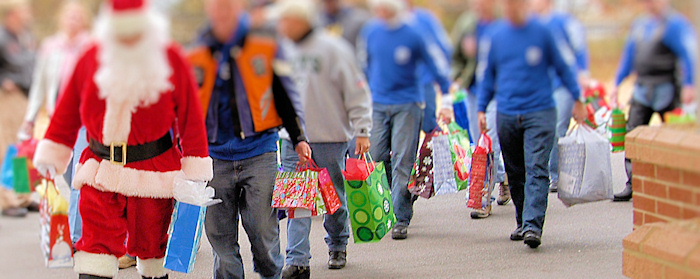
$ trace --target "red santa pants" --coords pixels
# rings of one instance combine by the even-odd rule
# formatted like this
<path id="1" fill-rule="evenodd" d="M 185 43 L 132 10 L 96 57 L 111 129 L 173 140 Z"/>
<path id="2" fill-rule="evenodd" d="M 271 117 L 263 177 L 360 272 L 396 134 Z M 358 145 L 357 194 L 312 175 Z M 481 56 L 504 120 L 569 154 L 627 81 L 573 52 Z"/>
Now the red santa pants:
<path id="1" fill-rule="evenodd" d="M 81 190 L 79 208 L 83 223 L 83 232 L 82 236 L 75 246 L 77 250 L 95 254 L 107 254 L 121 257 L 128 251 L 129 255 L 144 259 L 164 258 L 167 244 L 167 234 L 173 209 L 173 199 L 162 199 L 129 197 L 113 192 L 103 192 L 86 185 Z M 126 248 L 123 242 L 129 233 Z"/>

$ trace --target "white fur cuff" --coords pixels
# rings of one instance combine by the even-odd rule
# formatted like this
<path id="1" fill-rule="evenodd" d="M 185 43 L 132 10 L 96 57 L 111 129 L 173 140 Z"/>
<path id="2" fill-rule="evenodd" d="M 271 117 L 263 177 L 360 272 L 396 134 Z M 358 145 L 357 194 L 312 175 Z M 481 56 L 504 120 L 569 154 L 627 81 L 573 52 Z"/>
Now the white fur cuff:
<path id="1" fill-rule="evenodd" d="M 105 254 L 94 254 L 80 251 L 75 253 L 74 257 L 75 261 L 74 271 L 79 274 L 85 274 L 113 278 L 117 276 L 118 270 L 118 261 L 117 256 Z"/>
<path id="2" fill-rule="evenodd" d="M 213 177 L 213 161 L 211 157 L 185 157 L 181 159 L 182 171 L 185 173 L 186 179 L 196 181 L 210 181 Z"/>
<path id="3" fill-rule="evenodd" d="M 67 146 L 47 139 L 44 139 L 39 142 L 32 162 L 35 166 L 46 165 L 54 166 L 59 174 L 65 173 L 72 157 L 72 147 Z"/>
<path id="4" fill-rule="evenodd" d="M 154 259 L 149 259 L 143 260 L 137 257 L 137 269 L 140 275 L 145 277 L 152 278 L 159 278 L 163 277 L 167 275 L 167 271 L 164 267 L 164 258 Z"/>

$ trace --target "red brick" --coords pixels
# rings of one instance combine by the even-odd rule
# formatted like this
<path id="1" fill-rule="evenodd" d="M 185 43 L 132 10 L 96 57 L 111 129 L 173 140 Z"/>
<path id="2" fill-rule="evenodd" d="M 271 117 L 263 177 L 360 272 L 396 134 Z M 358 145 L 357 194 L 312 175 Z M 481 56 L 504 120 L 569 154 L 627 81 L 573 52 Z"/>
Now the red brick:
<path id="1" fill-rule="evenodd" d="M 624 249 L 627 249 L 635 251 L 640 251 L 640 245 L 654 229 L 658 228 L 658 226 L 645 225 L 640 227 L 630 234 L 626 236 L 623 240 L 623 245 Z"/>
<path id="2" fill-rule="evenodd" d="M 669 203 L 658 201 L 657 204 L 657 210 L 658 214 L 678 220 L 682 217 L 681 209 L 682 208 L 677 205 L 676 205 Z"/>
<path id="3" fill-rule="evenodd" d="M 652 181 L 645 181 L 644 184 L 644 193 L 647 195 L 655 197 L 664 199 L 668 199 L 668 186 L 665 184 Z"/>
<path id="4" fill-rule="evenodd" d="M 623 251 L 623 275 L 632 278 L 651 278 L 649 279 L 663 278 L 663 271 L 664 267 L 660 264 L 649 260 L 636 257 L 632 255 L 627 251 Z"/>
<path id="5" fill-rule="evenodd" d="M 688 257 L 687 262 L 687 266 L 694 269 L 699 270 L 700 270 L 700 247 L 697 247 Z"/>
<path id="6" fill-rule="evenodd" d="M 684 173 L 683 171 L 683 184 L 689 186 L 693 186 L 700 187 L 700 173 L 692 172 L 685 171 Z"/>
<path id="7" fill-rule="evenodd" d="M 677 148 L 688 133 L 684 131 L 672 129 L 662 128 L 657 135 L 653 138 L 654 145 L 662 146 L 668 148 Z"/>
<path id="8" fill-rule="evenodd" d="M 656 223 L 663 222 L 661 223 L 666 223 L 669 222 L 665 219 L 663 219 L 654 214 L 645 214 L 644 224 Z"/>
<path id="9" fill-rule="evenodd" d="M 665 271 L 665 278 L 674 279 L 700 279 L 700 271 L 696 271 L 695 274 L 693 274 L 671 267 L 666 266 Z"/>
<path id="10" fill-rule="evenodd" d="M 688 135 L 682 140 L 680 144 L 681 148 L 692 151 L 696 152 L 700 152 L 700 136 L 696 133 L 688 133 Z"/>
<path id="11" fill-rule="evenodd" d="M 678 187 L 671 186 L 668 188 L 669 192 L 669 198 L 670 200 L 682 202 L 688 204 L 692 204 L 693 202 L 693 192 L 687 189 L 683 189 Z"/>
<path id="12" fill-rule="evenodd" d="M 652 164 L 639 162 L 637 161 L 633 161 L 632 165 L 632 169 L 635 176 L 645 177 L 650 178 L 655 178 L 655 166 Z"/>
<path id="13" fill-rule="evenodd" d="M 644 224 L 644 213 L 640 211 L 636 210 L 634 210 L 633 213 L 633 224 L 636 226 L 640 226 Z"/>
<path id="14" fill-rule="evenodd" d="M 642 244 L 640 248 L 643 253 L 669 261 L 680 264 L 684 264 L 687 257 L 700 243 L 700 235 L 683 230 L 679 230 L 676 228 L 669 228 L 669 226 L 663 227 L 653 230 Z"/>
<path id="15" fill-rule="evenodd" d="M 680 183 L 680 170 L 665 167 L 657 166 L 656 169 L 656 178 L 663 181 L 674 183 Z"/>
<path id="16" fill-rule="evenodd" d="M 682 214 L 681 218 L 685 220 L 687 219 L 700 218 L 700 210 L 694 209 L 687 207 L 682 207 Z"/>
<path id="17" fill-rule="evenodd" d="M 633 176 L 632 183 L 632 185 L 634 193 L 644 193 L 644 180 L 638 176 Z"/>
<path id="18" fill-rule="evenodd" d="M 642 127 L 638 127 L 635 129 L 639 129 L 641 130 L 637 133 L 632 134 L 637 136 L 635 137 L 634 138 L 634 142 L 641 145 L 647 144 L 648 145 L 652 144 L 652 142 L 658 133 L 660 129 L 659 127 L 640 126 Z"/>
<path id="19" fill-rule="evenodd" d="M 633 208 L 638 209 L 653 213 L 656 213 L 656 200 L 648 198 L 648 197 L 640 195 L 635 195 L 633 199 Z"/>

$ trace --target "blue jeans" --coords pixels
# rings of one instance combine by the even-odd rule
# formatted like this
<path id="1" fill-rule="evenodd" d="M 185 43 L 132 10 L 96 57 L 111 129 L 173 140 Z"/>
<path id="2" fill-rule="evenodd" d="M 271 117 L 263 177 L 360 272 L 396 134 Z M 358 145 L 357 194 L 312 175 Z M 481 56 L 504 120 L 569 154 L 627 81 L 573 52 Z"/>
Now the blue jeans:
<path id="1" fill-rule="evenodd" d="M 420 104 L 412 103 L 408 104 L 388 105 L 373 103 L 373 127 L 370 139 L 371 143 L 370 154 L 376 162 L 385 162 L 387 177 L 391 186 L 392 198 L 394 209 L 397 219 L 397 226 L 408 226 L 413 214 L 413 204 L 414 200 L 407 187 L 411 171 L 417 155 L 419 137 L 421 126 L 421 119 L 423 114 Z"/>
<path id="2" fill-rule="evenodd" d="M 282 270 L 284 259 L 280 252 L 279 228 L 278 223 L 277 210 L 271 207 L 274 182 L 277 171 L 277 160 L 276 153 L 266 153 L 255 157 L 238 161 L 229 161 L 214 159 L 214 179 L 209 183 L 215 190 L 215 198 L 220 199 L 224 202 L 208 207 L 205 221 L 206 233 L 214 253 L 214 273 L 213 278 L 244 278 L 244 270 L 238 242 L 239 222 L 239 216 L 251 244 L 251 249 L 253 256 L 254 270 L 263 278 L 279 278 Z"/>
<path id="3" fill-rule="evenodd" d="M 426 133 L 432 132 L 437 126 L 436 111 L 437 111 L 436 96 L 435 87 L 433 83 L 422 85 L 421 86 L 425 99 L 425 108 L 423 114 L 422 130 Z"/>
<path id="4" fill-rule="evenodd" d="M 334 185 L 339 198 L 341 202 L 341 207 L 332 215 L 328 214 L 324 215 L 324 227 L 327 233 L 325 241 L 330 251 L 345 251 L 350 235 L 349 222 L 349 218 L 344 185 L 344 179 L 342 173 L 345 167 L 345 151 L 348 145 L 347 143 L 311 143 L 312 152 L 312 158 L 320 168 L 326 168 Z M 309 266 L 309 260 L 311 257 L 309 235 L 311 228 L 311 218 L 297 218 L 295 219 L 288 219 L 287 230 L 288 243 L 286 250 L 286 264 L 297 266 Z M 292 143 L 285 139 L 282 144 L 282 162 L 285 170 L 294 170 L 298 161 L 298 156 L 293 147 Z"/>
<path id="5" fill-rule="evenodd" d="M 500 141 L 498 137 L 497 120 L 497 101 L 493 101 L 487 106 L 486 113 L 486 117 L 488 129 L 487 134 L 492 140 L 492 147 L 494 154 L 495 163 L 496 169 L 496 183 L 505 183 L 505 168 L 504 163 L 502 157 L 501 150 Z"/>
<path id="6" fill-rule="evenodd" d="M 498 129 L 506 170 L 509 176 L 510 192 L 516 208 L 516 217 L 517 225 L 525 231 L 530 231 L 541 234 L 543 228 L 548 200 L 549 179 L 548 174 L 548 160 L 555 140 L 556 108 L 522 115 L 512 115 L 498 114 Z"/>
<path id="7" fill-rule="evenodd" d="M 555 90 L 553 94 L 556 105 L 557 116 L 556 129 L 556 139 L 550 156 L 549 171 L 550 182 L 555 185 L 558 185 L 559 175 L 559 166 L 558 168 L 559 158 L 558 139 L 565 136 L 569 128 L 572 116 L 573 108 L 575 101 L 567 89 L 563 87 Z"/>
<path id="8" fill-rule="evenodd" d="M 68 213 L 70 233 L 71 233 L 71 240 L 75 243 L 79 240 L 82 235 L 82 220 L 78 206 L 79 204 L 80 190 L 75 189 L 72 184 L 72 179 L 75 174 L 76 169 L 83 151 L 88 145 L 86 134 L 86 130 L 83 126 L 79 132 L 78 138 L 73 149 L 73 155 L 72 159 L 64 176 L 64 177 L 70 188 L 69 212 Z"/>

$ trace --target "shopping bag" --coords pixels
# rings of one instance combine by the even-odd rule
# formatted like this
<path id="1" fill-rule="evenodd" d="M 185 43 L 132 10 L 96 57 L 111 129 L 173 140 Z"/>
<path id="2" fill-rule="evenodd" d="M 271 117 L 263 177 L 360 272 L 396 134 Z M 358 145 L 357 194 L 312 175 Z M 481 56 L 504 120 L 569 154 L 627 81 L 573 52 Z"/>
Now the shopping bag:
<path id="1" fill-rule="evenodd" d="M 319 168 L 315 162 L 311 159 L 304 165 L 300 166 L 300 170 L 310 170 L 318 173 L 318 183 L 317 198 L 320 194 L 322 204 L 316 206 L 316 209 L 321 209 L 322 206 L 325 213 L 319 213 L 316 215 L 329 214 L 334 214 L 341 206 L 341 202 L 337 194 L 336 189 L 326 168 Z"/>
<path id="2" fill-rule="evenodd" d="M 454 113 L 455 121 L 460 128 L 464 130 L 467 136 L 467 140 L 468 140 L 470 144 L 473 143 L 472 135 L 470 133 L 469 128 L 470 124 L 468 116 L 467 101 L 467 91 L 463 89 L 458 91 L 455 97 L 453 104 L 453 109 Z"/>
<path id="3" fill-rule="evenodd" d="M 411 173 L 408 185 L 407 186 L 410 193 L 416 196 L 419 196 L 428 199 L 434 195 L 434 172 L 433 147 L 434 139 L 439 136 L 441 132 L 435 130 L 430 133 L 426 134 L 423 143 L 419 149 L 419 153 Z"/>
<path id="4" fill-rule="evenodd" d="M 285 209 L 296 208 L 302 208 L 312 210 L 315 208 L 318 184 L 318 172 L 310 170 L 306 170 L 304 171 L 278 172 L 275 181 L 272 202 L 272 207 Z"/>
<path id="5" fill-rule="evenodd" d="M 301 218 L 306 218 L 321 215 L 328 214 L 327 208 L 321 195 L 317 195 L 315 201 L 315 208 L 311 210 L 300 208 L 295 208 L 287 209 L 287 215 L 290 219 Z M 320 188 L 319 191 L 320 194 Z"/>
<path id="6" fill-rule="evenodd" d="M 362 180 L 355 180 L 347 178 L 349 177 L 361 177 L 358 173 L 346 172 L 349 176 L 345 176 L 345 188 L 347 196 L 349 214 L 355 243 L 368 243 L 380 241 L 393 227 L 396 222 L 396 218 L 394 213 L 391 195 L 390 186 L 387 179 L 385 167 L 383 163 L 366 162 L 367 171 L 370 174 Z M 361 160 L 365 160 L 368 157 L 363 155 Z"/>
<path id="7" fill-rule="evenodd" d="M 356 158 L 350 158 L 346 159 L 346 163 L 345 170 L 342 170 L 342 173 L 346 181 L 347 180 L 357 180 L 361 181 L 366 179 L 369 177 L 375 166 L 376 165 L 368 163 L 363 157 L 358 159 Z"/>
<path id="8" fill-rule="evenodd" d="M 613 199 L 611 154 L 608 141 L 589 127 L 582 125 L 572 129 L 566 137 L 560 139 L 558 144 L 560 152 L 559 165 L 559 179 L 558 198 L 568 207 L 578 204 Z"/>
<path id="9" fill-rule="evenodd" d="M 454 193 L 458 192 L 457 182 L 455 178 L 455 174 L 450 139 L 449 133 L 444 133 L 433 139 L 433 157 L 434 179 L 435 195 L 440 195 Z"/>
<path id="10" fill-rule="evenodd" d="M 467 189 L 469 184 L 469 171 L 471 167 L 472 153 L 470 146 L 470 139 L 468 129 L 464 129 L 455 123 L 453 122 L 448 125 L 449 131 L 450 149 L 452 158 L 455 181 L 457 186 L 457 191 L 459 191 Z"/>
<path id="11" fill-rule="evenodd" d="M 31 161 L 34 155 L 38 141 L 34 139 L 21 142 L 17 145 L 17 156 L 12 160 L 13 176 L 13 188 L 16 193 L 24 194 L 31 193 L 34 188 L 40 183 L 40 177 L 37 170 L 34 167 Z"/>
<path id="12" fill-rule="evenodd" d="M 697 122 L 697 116 L 696 118 L 695 108 L 689 108 L 690 106 L 684 105 L 684 108 L 678 108 L 670 112 L 664 113 L 664 121 L 668 124 L 692 124 Z"/>
<path id="13" fill-rule="evenodd" d="M 2 164 L 0 167 L 0 184 L 4 187 L 9 190 L 14 190 L 13 165 L 13 160 L 16 156 L 17 152 L 17 148 L 16 145 L 9 145 L 6 153 L 5 158 L 2 162 Z"/>
<path id="14" fill-rule="evenodd" d="M 60 195 L 54 181 L 43 179 L 41 183 L 39 193 L 41 197 L 40 204 L 40 237 L 41 247 L 44 257 L 46 266 L 50 268 L 59 268 L 64 267 L 69 268 L 73 267 L 73 251 L 69 228 L 68 213 L 69 204 L 67 200 Z"/>
<path id="15" fill-rule="evenodd" d="M 610 143 L 612 146 L 612 152 L 620 152 L 625 150 L 626 123 L 625 116 L 624 112 L 619 109 L 613 109 L 609 126 L 610 138 Z"/>
<path id="16" fill-rule="evenodd" d="M 489 204 L 491 199 L 490 195 L 495 183 L 495 173 L 494 158 L 492 150 L 492 140 L 486 133 L 482 133 L 474 152 L 472 156 L 472 161 L 469 182 L 469 195 L 467 204 L 468 208 L 479 209 L 483 208 Z"/>
<path id="17" fill-rule="evenodd" d="M 164 267 L 171 270 L 186 273 L 192 272 L 203 229 L 203 225 L 206 214 L 206 207 L 184 203 L 177 201 L 174 208 L 171 221 L 168 235 L 169 235 L 166 252 Z"/>

